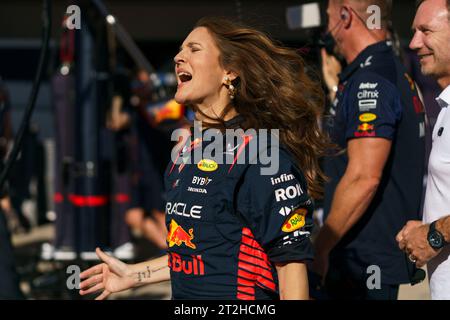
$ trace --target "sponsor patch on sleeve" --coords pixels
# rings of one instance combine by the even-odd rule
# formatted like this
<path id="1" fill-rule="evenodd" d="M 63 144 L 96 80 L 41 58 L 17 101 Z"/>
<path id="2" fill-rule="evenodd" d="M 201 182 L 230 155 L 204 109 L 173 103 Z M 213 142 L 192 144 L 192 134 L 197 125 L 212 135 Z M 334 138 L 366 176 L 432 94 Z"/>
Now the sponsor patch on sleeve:
<path id="1" fill-rule="evenodd" d="M 288 233 L 295 231 L 301 228 L 305 225 L 306 221 L 305 218 L 307 213 L 307 209 L 303 208 L 300 208 L 296 210 L 287 218 L 282 227 L 282 231 Z"/>
<path id="2" fill-rule="evenodd" d="M 371 122 L 377 119 L 377 115 L 373 113 L 364 113 L 359 116 L 359 120 L 362 122 Z"/>
<path id="3" fill-rule="evenodd" d="M 355 137 L 375 137 L 376 135 L 375 129 L 375 125 L 364 122 L 359 125 L 358 126 L 357 130 L 354 134 Z"/>

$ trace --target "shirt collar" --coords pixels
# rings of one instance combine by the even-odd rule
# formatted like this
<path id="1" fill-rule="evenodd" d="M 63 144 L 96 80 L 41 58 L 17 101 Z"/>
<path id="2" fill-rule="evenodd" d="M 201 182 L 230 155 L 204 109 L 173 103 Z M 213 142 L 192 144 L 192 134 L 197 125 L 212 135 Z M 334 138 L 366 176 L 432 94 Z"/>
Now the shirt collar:
<path id="1" fill-rule="evenodd" d="M 245 117 L 239 114 L 232 118 L 233 119 L 228 120 L 223 123 L 225 129 L 236 129 L 240 128 L 242 123 L 245 122 Z M 191 126 L 190 129 L 191 135 L 193 136 L 197 130 L 197 134 L 202 135 L 206 130 L 211 129 L 215 129 L 201 126 L 201 132 L 198 127 Z M 218 130 L 220 129 L 218 128 L 214 128 Z"/>
<path id="2" fill-rule="evenodd" d="M 239 114 L 233 118 L 229 120 L 224 122 L 225 128 L 230 129 L 230 128 L 233 129 L 239 128 L 240 126 L 245 120 L 244 116 L 243 116 Z"/>
<path id="3" fill-rule="evenodd" d="M 375 63 L 371 57 L 372 55 L 380 53 L 385 53 L 393 50 L 385 41 L 382 41 L 369 46 L 362 51 L 351 64 L 348 65 L 339 76 L 341 82 L 346 80 L 355 72 L 359 69 L 369 66 L 373 63 Z"/>
<path id="4" fill-rule="evenodd" d="M 443 108 L 448 107 L 450 104 L 450 84 L 436 99 L 436 100 L 442 109 Z"/>

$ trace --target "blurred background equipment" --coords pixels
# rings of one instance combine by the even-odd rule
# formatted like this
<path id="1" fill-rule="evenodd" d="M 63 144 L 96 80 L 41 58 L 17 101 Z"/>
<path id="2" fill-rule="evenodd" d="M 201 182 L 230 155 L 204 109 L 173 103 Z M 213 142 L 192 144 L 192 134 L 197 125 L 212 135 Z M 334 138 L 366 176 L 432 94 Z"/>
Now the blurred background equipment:
<path id="1" fill-rule="evenodd" d="M 312 28 L 316 28 L 323 27 L 324 15 L 324 10 L 321 10 L 319 2 L 314 2 L 312 3 L 303 4 L 301 5 L 288 7 L 286 10 L 286 19 L 289 30 Z"/>
<path id="2" fill-rule="evenodd" d="M 0 161 L 0 195 L 2 207 L 0 207 L 0 299 L 22 299 L 23 295 L 19 287 L 19 279 L 16 270 L 12 246 L 10 240 L 10 235 L 4 213 L 12 209 L 7 188 L 6 189 L 7 180 L 11 173 L 11 169 L 16 163 L 16 159 L 21 151 L 23 142 L 29 128 L 31 116 L 33 112 L 43 76 L 43 72 L 48 58 L 50 34 L 51 28 L 51 10 L 50 1 L 44 0 L 42 16 L 43 22 L 43 33 L 42 44 L 37 72 L 35 78 L 27 106 L 16 137 L 15 143 L 3 166 L 3 157 Z M 0 132 L 4 134 L 3 148 L 8 145 L 7 141 L 10 137 L 9 108 L 9 102 L 8 93 L 1 83 L 0 86 L 2 90 L 0 104 L 0 124 L 1 122 Z M 18 217 L 22 217 L 21 223 L 26 227 L 30 227 L 29 226 L 19 211 Z M 23 159 L 30 158 L 31 154 L 26 155 L 22 152 Z M 7 153 L 3 151 L 2 157 Z M 16 182 L 15 186 L 19 185 Z"/>

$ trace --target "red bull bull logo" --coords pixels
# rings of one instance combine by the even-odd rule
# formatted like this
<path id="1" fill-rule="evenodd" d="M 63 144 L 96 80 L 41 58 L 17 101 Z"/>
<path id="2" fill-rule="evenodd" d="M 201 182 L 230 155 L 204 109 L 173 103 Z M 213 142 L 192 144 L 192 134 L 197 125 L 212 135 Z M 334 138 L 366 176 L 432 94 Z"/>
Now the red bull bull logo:
<path id="1" fill-rule="evenodd" d="M 169 231 L 167 236 L 167 240 L 169 247 L 173 247 L 174 245 L 181 246 L 183 243 L 188 247 L 192 249 L 196 249 L 196 245 L 191 241 L 194 237 L 193 232 L 193 228 L 190 228 L 188 232 L 185 231 L 176 221 L 172 219 L 169 227 Z"/>
<path id="2" fill-rule="evenodd" d="M 375 130 L 375 125 L 366 123 L 363 123 L 358 126 L 358 130 L 359 131 L 355 132 L 355 137 L 373 137 L 376 135 Z"/>
<path id="3" fill-rule="evenodd" d="M 358 126 L 358 128 L 359 131 L 369 131 L 374 130 L 374 125 L 368 124 L 369 123 L 364 123 Z"/>

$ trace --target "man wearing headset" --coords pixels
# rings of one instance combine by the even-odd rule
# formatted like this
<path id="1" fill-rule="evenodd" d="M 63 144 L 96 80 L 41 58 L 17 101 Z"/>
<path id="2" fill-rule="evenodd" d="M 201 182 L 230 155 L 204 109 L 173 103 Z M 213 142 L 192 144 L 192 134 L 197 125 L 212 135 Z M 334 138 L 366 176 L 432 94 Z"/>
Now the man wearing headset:
<path id="1" fill-rule="evenodd" d="M 396 244 L 395 237 L 406 221 L 419 216 L 423 181 L 424 157 L 424 112 L 415 86 L 391 48 L 386 43 L 387 28 L 392 2 L 387 0 L 328 0 L 328 36 L 334 40 L 336 53 L 342 56 L 348 64 L 339 76 L 339 82 L 336 97 L 325 119 L 324 126 L 340 150 L 339 154 L 324 161 L 325 174 L 330 178 L 325 187 L 324 212 L 325 222 L 315 241 L 316 258 L 310 269 L 324 279 L 326 292 L 331 298 L 358 299 L 397 299 L 399 284 L 411 282 L 413 266 Z M 377 27 L 376 20 L 382 22 Z"/>

